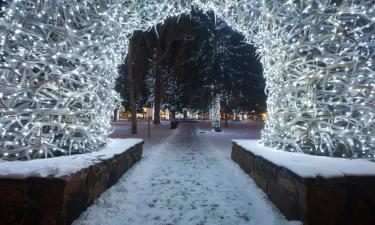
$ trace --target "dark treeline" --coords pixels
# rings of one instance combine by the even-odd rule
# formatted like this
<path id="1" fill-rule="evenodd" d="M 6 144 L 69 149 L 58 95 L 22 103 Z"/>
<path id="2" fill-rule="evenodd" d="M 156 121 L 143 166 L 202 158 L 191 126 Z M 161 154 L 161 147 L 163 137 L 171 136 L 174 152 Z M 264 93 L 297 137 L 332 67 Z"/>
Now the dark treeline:
<path id="1" fill-rule="evenodd" d="M 256 55 L 254 46 L 246 44 L 243 36 L 235 31 L 211 12 L 204 12 L 197 10 L 192 10 L 191 14 L 167 19 L 164 24 L 160 24 L 146 32 L 136 31 L 129 40 L 128 55 L 119 69 L 120 76 L 116 84 L 116 90 L 120 93 L 123 100 L 122 105 L 132 112 L 132 133 L 136 133 L 136 112 L 142 110 L 142 106 L 155 107 L 154 124 L 160 123 L 159 109 L 169 109 L 173 117 L 176 112 L 181 112 L 187 108 L 199 112 L 206 113 L 209 109 L 212 100 L 216 95 L 221 97 L 221 106 L 225 113 L 254 111 L 259 112 L 265 111 L 265 105 L 266 97 L 264 93 L 265 83 L 262 74 L 262 67 Z"/>

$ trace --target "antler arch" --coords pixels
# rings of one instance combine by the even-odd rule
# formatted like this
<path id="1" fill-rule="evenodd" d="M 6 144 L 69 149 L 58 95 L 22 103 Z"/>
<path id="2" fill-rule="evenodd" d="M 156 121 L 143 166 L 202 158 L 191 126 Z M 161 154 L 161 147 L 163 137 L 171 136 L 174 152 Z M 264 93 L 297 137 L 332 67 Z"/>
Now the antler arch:
<path id="1" fill-rule="evenodd" d="M 7 159 L 29 159 L 98 150 L 107 143 L 111 131 L 110 116 L 119 99 L 114 90 L 114 81 L 117 76 L 117 66 L 122 60 L 126 51 L 128 40 L 134 30 L 152 29 L 154 25 L 161 23 L 168 17 L 190 12 L 192 6 L 214 11 L 230 25 L 245 35 L 248 41 L 256 46 L 262 60 L 267 86 L 269 119 L 261 137 L 264 143 L 286 150 L 322 155 L 353 157 L 373 157 L 375 144 L 374 103 L 374 48 L 375 6 L 368 1 L 298 0 L 294 1 L 272 0 L 217 0 L 213 1 L 125 0 L 15 0 L 5 6 L 4 16 L 1 20 L 0 119 L 0 155 Z"/>

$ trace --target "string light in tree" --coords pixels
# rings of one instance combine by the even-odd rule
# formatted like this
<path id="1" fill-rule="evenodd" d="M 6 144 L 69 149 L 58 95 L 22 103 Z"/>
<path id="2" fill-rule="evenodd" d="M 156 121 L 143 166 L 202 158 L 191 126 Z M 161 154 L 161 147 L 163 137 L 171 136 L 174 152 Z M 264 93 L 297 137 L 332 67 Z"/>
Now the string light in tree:
<path id="1" fill-rule="evenodd" d="M 26 0 L 3 1 L 3 11 L 0 15 L 0 157 L 7 159 L 29 159 L 88 152 L 100 149 L 108 142 L 108 136 L 111 132 L 110 117 L 120 99 L 114 91 L 114 82 L 117 76 L 117 67 L 126 54 L 128 39 L 134 30 L 148 30 L 168 17 L 190 12 L 192 6 L 213 11 L 235 29 L 244 34 L 248 41 L 256 46 L 263 64 L 266 87 L 269 118 L 262 133 L 263 144 L 289 151 L 321 155 L 348 157 L 374 157 L 375 141 L 374 105 L 375 77 L 374 57 L 375 49 L 375 6 L 371 1 L 359 0 L 338 1 L 310 0 L 285 1 L 235 0 L 190 1 L 150 0 L 106 0 L 100 1 L 50 0 L 46 1 Z"/>
<path id="2" fill-rule="evenodd" d="M 212 101 L 209 113 L 209 117 L 211 121 L 211 127 L 216 131 L 220 131 L 221 129 L 221 113 L 220 115 L 221 106 L 220 101 L 221 99 L 219 95 L 217 95 Z"/>

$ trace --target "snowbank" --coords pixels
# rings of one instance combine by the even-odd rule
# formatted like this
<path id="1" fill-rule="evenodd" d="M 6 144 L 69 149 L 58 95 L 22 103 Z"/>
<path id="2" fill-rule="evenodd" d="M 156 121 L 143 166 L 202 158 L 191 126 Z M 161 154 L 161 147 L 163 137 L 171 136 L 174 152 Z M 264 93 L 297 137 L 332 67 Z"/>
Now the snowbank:
<path id="1" fill-rule="evenodd" d="M 302 177 L 317 177 L 319 176 L 327 178 L 332 177 L 338 177 L 347 175 L 354 176 L 363 176 L 370 175 L 375 176 L 375 162 L 364 159 L 355 159 L 333 158 L 321 156 L 317 156 L 281 151 L 270 147 L 266 147 L 257 140 L 244 140 L 234 139 L 233 142 L 252 153 L 274 163 L 279 166 L 284 167 Z"/>
<path id="2" fill-rule="evenodd" d="M 39 159 L 28 161 L 16 161 L 14 162 L 0 161 L 0 177 L 14 178 L 35 177 L 61 177 L 78 171 L 94 164 L 99 161 L 105 160 L 123 152 L 139 143 L 144 141 L 141 139 L 130 138 L 128 139 L 111 139 L 107 147 L 99 151 L 90 153 L 52 158 L 44 159 Z"/>

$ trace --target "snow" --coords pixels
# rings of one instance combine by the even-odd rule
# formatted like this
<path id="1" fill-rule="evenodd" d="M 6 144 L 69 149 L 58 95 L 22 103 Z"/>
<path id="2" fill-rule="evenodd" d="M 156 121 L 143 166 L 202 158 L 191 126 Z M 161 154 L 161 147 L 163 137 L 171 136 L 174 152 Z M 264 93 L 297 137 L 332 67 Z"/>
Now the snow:
<path id="1" fill-rule="evenodd" d="M 121 153 L 137 144 L 143 141 L 140 139 L 129 138 L 131 139 L 111 139 L 107 147 L 100 151 L 84 154 L 75 155 L 44 159 L 39 159 L 28 161 L 17 161 L 13 162 L 3 161 L 0 162 L 0 177 L 13 178 L 38 177 L 60 177 L 71 174 L 96 163 L 97 162 L 110 158 L 113 156 Z"/>
<path id="2" fill-rule="evenodd" d="M 270 147 L 266 147 L 257 140 L 234 140 L 232 141 L 252 153 L 274 163 L 279 166 L 287 168 L 301 177 L 323 177 L 327 178 L 334 177 L 339 177 L 347 175 L 358 176 L 375 175 L 375 163 L 366 159 L 356 159 L 334 158 L 295 153 L 278 150 Z"/>
<path id="3" fill-rule="evenodd" d="M 210 133 L 209 123 L 182 123 L 176 130 L 169 129 L 167 124 L 152 127 L 151 138 L 145 138 L 144 157 L 123 176 L 118 183 L 105 192 L 72 225 L 121 225 L 125 224 L 138 225 L 163 225 L 167 224 L 182 225 L 193 225 L 197 224 L 214 225 L 241 225 L 245 224 L 258 225 L 295 225 L 301 223 L 286 220 L 251 179 L 230 159 L 231 139 L 237 137 L 244 138 L 259 137 L 260 124 L 248 124 L 234 125 L 230 128 L 223 130 L 227 135 Z M 129 123 L 117 123 L 115 137 L 146 137 L 146 123 L 139 123 L 140 135 L 128 135 Z"/>

